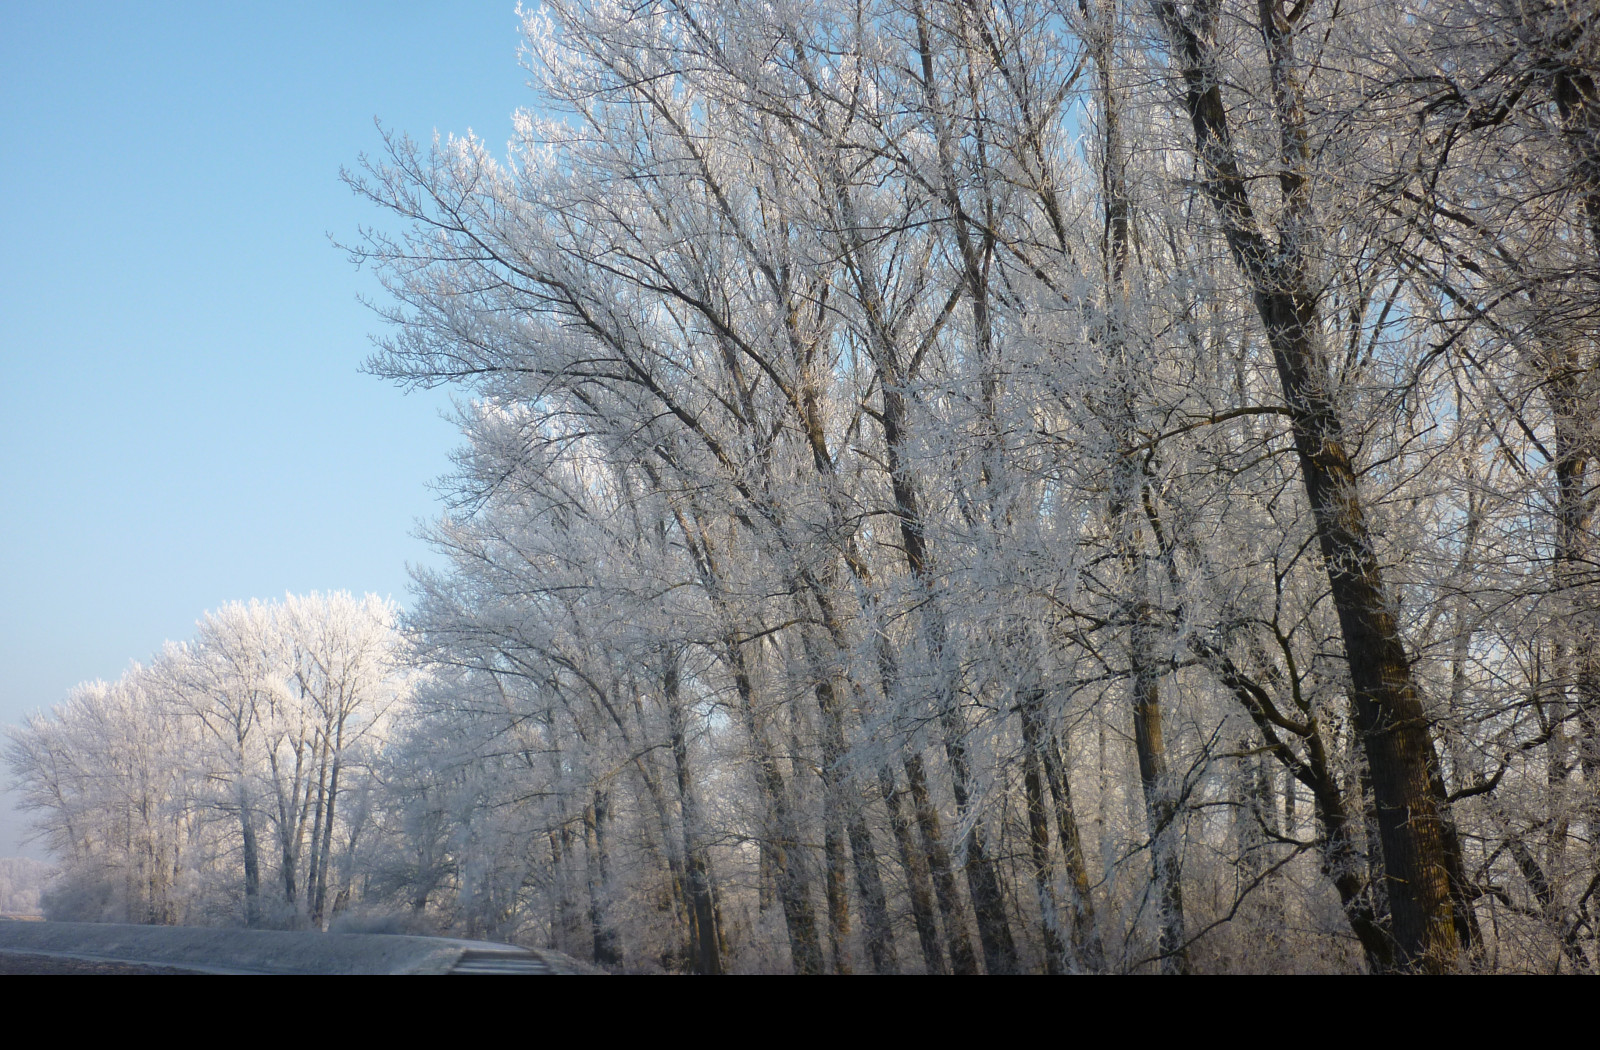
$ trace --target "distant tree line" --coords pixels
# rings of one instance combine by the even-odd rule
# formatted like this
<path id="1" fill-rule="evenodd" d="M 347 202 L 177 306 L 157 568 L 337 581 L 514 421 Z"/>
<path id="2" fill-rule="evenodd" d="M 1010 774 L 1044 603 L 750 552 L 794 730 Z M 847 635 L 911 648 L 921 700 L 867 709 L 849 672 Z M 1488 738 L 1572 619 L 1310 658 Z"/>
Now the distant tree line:
<path id="1" fill-rule="evenodd" d="M 373 764 L 411 678 L 389 604 L 339 593 L 227 606 L 202 618 L 195 640 L 167 646 L 148 666 L 135 664 L 117 682 L 80 685 L 61 706 L 11 729 L 6 760 L 40 836 L 62 867 L 44 894 L 45 911 L 53 918 L 167 924 L 323 925 L 359 891 L 355 851 L 372 826 Z"/>
<path id="2" fill-rule="evenodd" d="M 38 916 L 41 912 L 41 894 L 54 871 L 50 864 L 34 859 L 22 857 L 0 858 L 0 915 L 19 916 Z"/>

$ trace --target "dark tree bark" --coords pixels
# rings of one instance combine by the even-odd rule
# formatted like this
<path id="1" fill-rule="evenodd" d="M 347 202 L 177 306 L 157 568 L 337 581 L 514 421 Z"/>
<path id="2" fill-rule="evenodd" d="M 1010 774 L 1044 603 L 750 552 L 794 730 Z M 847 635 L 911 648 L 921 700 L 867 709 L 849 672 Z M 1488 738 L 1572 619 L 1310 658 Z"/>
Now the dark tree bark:
<path id="1" fill-rule="evenodd" d="M 247 928 L 255 928 L 261 924 L 260 889 L 259 849 L 251 810 L 246 792 L 241 789 L 238 793 L 244 873 L 245 915 Z"/>
<path id="2" fill-rule="evenodd" d="M 1040 911 L 1047 973 L 1054 976 L 1063 973 L 1066 966 L 1067 947 L 1061 933 L 1055 893 L 1049 841 L 1049 824 L 1044 802 L 1044 791 L 1038 755 L 1030 740 L 1025 740 L 1023 757 L 1025 794 L 1029 831 L 1029 857 L 1037 904 Z"/>
<path id="3" fill-rule="evenodd" d="M 609 811 L 609 794 L 598 787 L 593 793 L 592 804 L 584 811 L 587 858 L 590 931 L 593 943 L 592 957 L 595 964 L 604 967 L 619 967 L 622 962 L 619 934 L 608 915 L 610 895 L 610 863 L 607 842 Z"/>
<path id="4" fill-rule="evenodd" d="M 760 849 L 763 866 L 772 872 L 784 912 L 793 968 L 800 974 L 817 974 L 823 971 L 823 958 L 809 881 L 800 851 L 800 837 L 786 781 L 767 730 L 756 709 L 755 691 L 744 647 L 734 627 L 723 589 L 718 556 L 704 523 L 697 510 L 692 518 L 678 512 L 677 521 L 695 560 L 696 568 L 725 625 L 721 654 L 733 675 L 740 719 L 754 750 L 760 788 L 768 818 Z"/>
<path id="5" fill-rule="evenodd" d="M 1450 872 L 1462 866 L 1450 843 L 1448 805 L 1440 790 L 1437 760 L 1419 690 L 1395 620 L 1393 601 L 1370 535 L 1367 515 L 1319 335 L 1322 320 L 1306 242 L 1310 237 L 1309 159 L 1291 23 L 1279 0 L 1259 0 L 1261 26 L 1266 42 L 1284 151 L 1280 180 L 1288 218 L 1276 242 L 1260 229 L 1250 200 L 1247 180 L 1236 154 L 1221 91 L 1223 77 L 1210 43 L 1220 6 L 1218 0 L 1180 6 L 1170 0 L 1154 4 L 1171 40 L 1171 52 L 1181 75 L 1204 186 L 1236 264 L 1249 280 L 1278 371 L 1306 493 L 1340 625 L 1350 674 L 1355 722 L 1363 740 L 1371 772 L 1387 881 L 1391 890 L 1396 962 L 1401 969 L 1443 973 L 1457 968 L 1463 945 L 1458 935 Z"/>

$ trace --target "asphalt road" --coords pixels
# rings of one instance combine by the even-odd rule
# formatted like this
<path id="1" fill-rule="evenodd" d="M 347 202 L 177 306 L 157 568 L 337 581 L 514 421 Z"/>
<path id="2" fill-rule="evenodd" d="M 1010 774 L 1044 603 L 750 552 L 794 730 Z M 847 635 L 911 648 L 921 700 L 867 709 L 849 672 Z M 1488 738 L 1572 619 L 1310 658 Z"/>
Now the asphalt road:
<path id="1" fill-rule="evenodd" d="M 80 923 L 0 922 L 0 973 L 63 974 L 445 974 L 468 975 L 499 974 L 591 975 L 601 971 L 560 953 L 491 942 L 405 935 L 363 934 Z"/>

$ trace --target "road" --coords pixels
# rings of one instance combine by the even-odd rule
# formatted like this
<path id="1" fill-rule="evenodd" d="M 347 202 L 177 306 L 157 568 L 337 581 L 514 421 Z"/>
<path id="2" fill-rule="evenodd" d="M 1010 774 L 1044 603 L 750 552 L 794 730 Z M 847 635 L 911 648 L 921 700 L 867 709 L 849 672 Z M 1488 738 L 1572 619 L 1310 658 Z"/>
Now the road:
<path id="1" fill-rule="evenodd" d="M 357 934 L 104 924 L 0 921 L 0 973 L 171 974 L 586 974 L 600 971 L 560 953 L 491 942 L 405 935 Z"/>

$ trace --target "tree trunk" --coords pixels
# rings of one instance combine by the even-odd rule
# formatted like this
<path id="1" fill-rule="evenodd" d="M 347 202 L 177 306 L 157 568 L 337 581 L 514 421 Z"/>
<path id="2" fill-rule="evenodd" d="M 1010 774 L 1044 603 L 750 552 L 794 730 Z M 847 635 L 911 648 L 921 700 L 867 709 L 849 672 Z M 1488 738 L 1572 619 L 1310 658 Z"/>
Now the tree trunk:
<path id="1" fill-rule="evenodd" d="M 866 934 L 868 953 L 877 974 L 896 974 L 899 969 L 889 916 L 886 893 L 883 885 L 875 847 L 859 798 L 853 799 L 847 822 L 851 853 Z"/>
<path id="2" fill-rule="evenodd" d="M 1189 972 L 1183 904 L 1176 806 L 1169 781 L 1160 694 L 1163 635 L 1141 546 L 1139 524 L 1147 492 L 1134 398 L 1140 379 L 1127 357 L 1126 317 L 1128 293 L 1126 282 L 1131 210 L 1119 102 L 1114 83 L 1116 10 L 1112 0 L 1101 0 L 1091 15 L 1086 0 L 1079 0 L 1097 73 L 1102 156 L 1101 177 L 1105 224 L 1102 245 L 1106 302 L 1103 338 L 1106 358 L 1121 372 L 1121 403 L 1107 406 L 1118 455 L 1113 470 L 1110 516 L 1125 573 L 1135 737 L 1151 852 L 1152 886 L 1157 902 L 1162 973 Z"/>
<path id="3" fill-rule="evenodd" d="M 824 831 L 825 893 L 828 915 L 828 929 L 831 960 L 834 974 L 847 975 L 853 972 L 849 941 L 851 931 L 848 886 L 845 870 L 845 844 L 836 809 L 828 804 L 829 785 L 824 782 Z"/>
<path id="4" fill-rule="evenodd" d="M 690 931 L 692 964 L 696 972 L 704 974 L 721 974 L 723 969 L 714 909 L 709 858 L 699 840 L 701 822 L 698 800 L 692 781 L 676 654 L 668 654 L 663 672 L 663 693 L 668 719 L 680 805 L 685 870 L 691 917 Z"/>
<path id="5" fill-rule="evenodd" d="M 585 810 L 585 822 L 590 928 L 593 944 L 592 960 L 600 967 L 616 967 L 622 964 L 618 933 L 608 916 L 610 889 L 609 857 L 606 840 L 609 811 L 609 796 L 604 790 L 598 788 L 593 791 L 593 803 Z"/>
<path id="6" fill-rule="evenodd" d="M 327 801 L 327 775 L 331 746 L 327 733 L 321 733 L 319 737 L 316 788 L 314 795 L 310 792 L 308 785 L 307 800 L 314 802 L 310 830 L 310 846 L 307 871 L 304 885 L 306 912 L 300 916 L 302 922 L 310 919 L 310 910 L 315 902 L 315 894 L 321 862 L 322 834 L 323 822 Z"/>
<path id="7" fill-rule="evenodd" d="M 956 975 L 967 975 L 980 973 L 968 933 L 965 908 L 956 883 L 950 858 L 944 843 L 938 814 L 931 800 L 922 757 L 913 751 L 905 755 L 904 766 L 923 849 L 931 870 L 933 883 L 942 916 L 952 969 Z"/>
<path id="8" fill-rule="evenodd" d="M 327 872 L 331 855 L 332 831 L 336 814 L 336 806 L 342 763 L 342 738 L 343 728 L 341 723 L 338 732 L 340 741 L 336 743 L 330 772 L 326 810 L 324 816 L 321 846 L 318 854 L 319 862 L 316 872 L 311 920 L 313 927 L 324 928 L 327 887 Z"/>
<path id="9" fill-rule="evenodd" d="M 751 685 L 741 655 L 737 662 L 736 681 L 747 731 L 757 752 L 758 778 L 770 818 L 761 844 L 762 854 L 774 874 L 778 894 L 784 913 L 792 964 L 797 974 L 820 974 L 823 969 L 823 959 L 809 880 L 800 853 L 800 840 L 785 781 L 774 750 L 755 714 Z"/>
<path id="10" fill-rule="evenodd" d="M 887 808 L 900 862 L 906 878 L 909 901 L 923 959 L 925 972 L 929 974 L 945 974 L 947 970 L 944 951 L 940 942 L 935 911 L 934 893 L 925 858 L 912 839 L 911 822 L 906 813 L 891 769 L 885 765 L 880 767 L 879 776 L 880 789 Z"/>
<path id="11" fill-rule="evenodd" d="M 1077 965 L 1093 974 L 1104 970 L 1104 952 L 1091 895 L 1088 872 L 1083 853 L 1078 823 L 1062 761 L 1054 742 L 1043 726 L 1042 696 L 1033 693 L 1023 698 L 1020 708 L 1025 750 L 1025 781 L 1031 765 L 1036 778 L 1041 769 L 1050 791 L 1059 842 L 1066 871 L 1072 926 L 1071 948 Z M 1036 873 L 1041 861 L 1049 868 L 1048 823 L 1041 790 L 1027 785 L 1030 827 L 1033 842 L 1044 844 L 1042 859 L 1036 852 L 1034 860 Z M 1036 826 L 1036 820 L 1044 821 L 1043 826 Z"/>
<path id="12" fill-rule="evenodd" d="M 1546 391 L 1555 421 L 1557 498 L 1556 585 L 1564 594 L 1563 611 L 1569 622 L 1572 679 L 1580 728 L 1579 759 L 1584 778 L 1586 816 L 1590 827 L 1591 862 L 1600 857 L 1600 710 L 1600 546 L 1596 540 L 1596 492 L 1590 474 L 1600 438 L 1600 389 L 1594 340 L 1574 331 L 1559 343 L 1559 352 L 1545 352 Z M 1591 266 L 1600 260 L 1600 94 L 1593 79 L 1581 70 L 1565 70 L 1554 77 L 1554 94 L 1573 160 L 1589 235 L 1588 252 Z"/>
<path id="13" fill-rule="evenodd" d="M 1292 29 L 1279 0 L 1260 0 L 1285 155 L 1280 182 L 1287 198 L 1290 228 L 1275 244 L 1257 226 L 1244 175 L 1236 157 L 1221 93 L 1222 76 L 1210 44 L 1218 0 L 1205 0 L 1182 11 L 1173 0 L 1159 0 L 1156 8 L 1169 33 L 1180 70 L 1204 184 L 1237 265 L 1249 280 L 1273 353 L 1291 423 L 1303 481 L 1341 629 L 1351 678 L 1354 720 L 1364 742 L 1371 771 L 1387 879 L 1390 885 L 1398 965 L 1411 971 L 1444 972 L 1456 969 L 1462 945 L 1457 933 L 1449 872 L 1460 865 L 1446 841 L 1447 802 L 1438 790 L 1437 761 L 1418 687 L 1400 637 L 1392 600 L 1368 528 L 1365 510 L 1319 336 L 1321 325 L 1316 288 L 1305 255 L 1310 202 L 1305 170 L 1309 163 L 1292 44 Z"/>
<path id="14" fill-rule="evenodd" d="M 260 900 L 259 848 L 247 793 L 241 788 L 238 793 L 244 873 L 245 916 L 247 929 L 261 925 Z"/>
<path id="15" fill-rule="evenodd" d="M 846 831 L 865 923 L 865 940 L 875 973 L 896 973 L 898 966 L 875 847 L 861 811 L 860 801 L 851 788 L 841 706 L 834 677 L 822 666 L 808 642 L 807 655 L 818 678 L 815 691 L 821 722 L 826 821 L 825 848 L 828 870 L 830 921 L 833 925 L 836 970 L 848 973 L 849 959 L 842 946 L 849 933 L 848 893 L 844 875 L 843 852 L 845 843 L 839 837 L 841 827 Z M 836 647 L 842 649 L 845 641 L 830 603 L 818 587 L 816 592 L 822 617 Z"/>
<path id="16" fill-rule="evenodd" d="M 1134 608 L 1134 723 L 1136 748 L 1150 834 L 1151 861 L 1160 927 L 1161 972 L 1187 975 L 1189 968 L 1182 895 L 1180 833 L 1167 760 L 1159 692 L 1159 678 L 1148 656 L 1155 643 L 1152 637 L 1159 629 L 1147 604 Z"/>
<path id="17" fill-rule="evenodd" d="M 1106 963 L 1102 937 L 1093 902 L 1088 868 L 1064 759 L 1054 736 L 1040 731 L 1040 751 L 1047 782 L 1050 787 L 1058 834 L 1067 871 L 1077 949 L 1083 969 L 1091 973 L 1104 973 Z"/>
<path id="18" fill-rule="evenodd" d="M 1050 856 L 1048 822 L 1043 797 L 1044 793 L 1039 758 L 1030 741 L 1025 740 L 1023 757 L 1025 794 L 1028 820 L 1031 870 L 1043 935 L 1046 970 L 1049 975 L 1059 975 L 1064 971 L 1067 948 L 1061 933 L 1053 882 L 1053 870 Z"/>

